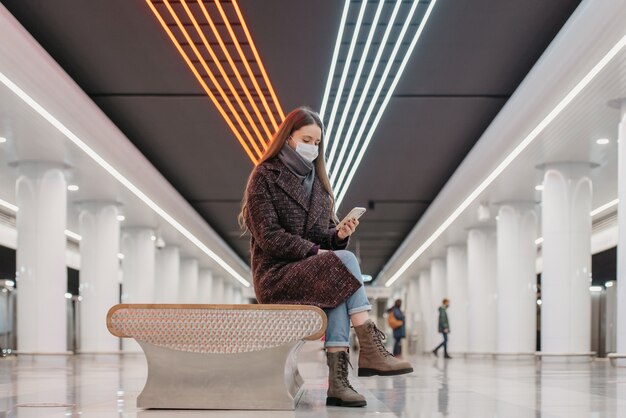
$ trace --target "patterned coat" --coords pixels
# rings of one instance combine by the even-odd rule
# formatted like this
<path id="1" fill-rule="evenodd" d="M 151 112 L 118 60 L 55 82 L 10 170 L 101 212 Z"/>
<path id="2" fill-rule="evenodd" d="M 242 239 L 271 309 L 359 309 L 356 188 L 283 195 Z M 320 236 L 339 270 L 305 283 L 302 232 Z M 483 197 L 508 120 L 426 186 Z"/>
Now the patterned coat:
<path id="1" fill-rule="evenodd" d="M 333 252 L 307 256 L 314 246 L 319 245 L 321 249 L 332 250 L 345 249 L 349 240 L 339 241 L 331 215 L 331 199 L 316 175 L 312 188 L 311 199 L 307 199 L 304 188 L 295 175 L 276 157 L 256 167 L 248 187 L 246 223 L 251 233 L 251 262 L 255 292 L 259 303 L 316 305 L 321 308 L 333 308 L 343 302 L 362 285 L 350 272 Z"/>

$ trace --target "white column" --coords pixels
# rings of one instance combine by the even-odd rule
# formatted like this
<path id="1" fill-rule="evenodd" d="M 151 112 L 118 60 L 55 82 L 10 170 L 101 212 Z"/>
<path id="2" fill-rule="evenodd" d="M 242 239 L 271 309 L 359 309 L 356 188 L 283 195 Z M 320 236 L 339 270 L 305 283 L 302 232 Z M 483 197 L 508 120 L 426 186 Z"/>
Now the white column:
<path id="1" fill-rule="evenodd" d="M 224 287 L 223 278 L 215 275 L 213 277 L 213 287 L 212 302 L 210 303 L 217 304 L 225 304 L 224 297 Z"/>
<path id="2" fill-rule="evenodd" d="M 66 245 L 65 235 L 67 206 L 67 185 L 63 166 L 59 164 L 39 162 L 22 162 L 18 164 L 19 174 L 16 184 L 16 193 L 18 209 L 17 216 L 17 252 L 16 256 L 17 268 L 17 348 L 20 352 L 43 353 L 63 353 L 67 351 L 66 330 L 66 300 L 63 295 L 67 292 L 67 275 L 65 259 Z"/>
<path id="3" fill-rule="evenodd" d="M 410 276 L 408 279 L 408 288 L 406 301 L 404 301 L 403 305 L 405 312 L 407 337 L 412 334 L 419 335 L 418 328 L 421 318 L 421 311 L 420 313 L 421 303 L 420 298 L 418 276 Z"/>
<path id="4" fill-rule="evenodd" d="M 441 306 L 443 299 L 447 297 L 447 288 L 446 265 L 445 260 L 441 258 L 436 258 L 431 260 L 430 269 L 432 300 L 436 308 Z"/>
<path id="5" fill-rule="evenodd" d="M 108 332 L 104 320 L 109 309 L 119 301 L 119 288 L 118 275 L 119 265 L 120 227 L 118 219 L 118 205 L 114 202 L 83 202 L 79 206 L 79 220 L 81 240 L 80 245 L 81 266 L 80 271 L 80 295 L 82 299 L 80 306 L 80 352 L 113 352 L 119 350 L 119 339 L 113 336 Z"/>
<path id="6" fill-rule="evenodd" d="M 155 287 L 155 303 L 178 303 L 179 301 L 180 263 L 180 252 L 179 247 L 169 245 L 156 252 Z"/>
<path id="7" fill-rule="evenodd" d="M 235 296 L 234 303 L 237 304 L 242 304 L 243 302 L 243 290 L 241 287 L 237 287 L 235 291 Z"/>
<path id="8" fill-rule="evenodd" d="M 497 305 L 497 340 L 496 353 L 503 356 L 521 355 L 534 356 L 536 349 L 536 305 L 536 218 L 534 202 L 506 202 L 500 206 L 497 221 L 497 289 L 498 296 Z"/>
<path id="9" fill-rule="evenodd" d="M 548 353 L 565 353 L 590 352 L 591 315 L 591 301 L 589 289 L 591 281 L 591 210 L 592 184 L 589 176 L 590 163 L 557 163 L 546 165 L 543 184 L 544 188 L 542 196 L 542 228 L 544 240 L 542 246 L 543 270 L 541 284 L 541 351 Z"/>
<path id="10" fill-rule="evenodd" d="M 228 304 L 232 304 L 233 302 L 233 287 L 229 280 L 225 279 L 223 284 L 224 288 L 224 303 Z"/>
<path id="11" fill-rule="evenodd" d="M 496 255 L 496 235 L 495 228 L 487 227 L 480 227 L 469 230 L 467 245 L 468 279 L 468 354 L 490 354 L 495 352 L 496 346 L 496 317 L 497 313 L 496 300 L 496 272 L 497 268 Z"/>
<path id="12" fill-rule="evenodd" d="M 179 296 L 180 303 L 199 303 L 198 288 L 198 277 L 199 273 L 198 260 L 193 258 L 182 258 L 180 264 L 180 273 Z"/>
<path id="13" fill-rule="evenodd" d="M 466 353 L 468 350 L 468 289 L 467 266 L 467 254 L 465 246 L 449 246 L 447 250 L 446 267 L 447 265 L 447 279 L 448 297 L 450 301 L 450 305 L 447 311 L 450 324 L 450 329 L 449 352 L 454 353 Z"/>
<path id="14" fill-rule="evenodd" d="M 617 327 L 617 352 L 621 354 L 626 353 L 626 98 L 618 101 L 620 108 L 620 121 L 618 131 L 618 196 L 619 200 L 618 209 L 618 222 L 619 234 L 617 250 Z M 618 363 L 621 366 L 626 366 L 626 360 L 621 359 Z"/>
<path id="15" fill-rule="evenodd" d="M 122 303 L 152 303 L 154 299 L 155 254 L 154 231 L 149 228 L 124 228 L 122 234 L 121 247 L 124 258 L 122 262 L 123 277 L 122 294 Z M 137 352 L 141 351 L 137 343 L 131 339 L 123 339 L 123 350 L 129 352 Z"/>
<path id="16" fill-rule="evenodd" d="M 434 341 L 432 337 L 436 331 L 435 314 L 431 293 L 430 273 L 427 269 L 420 272 L 418 281 L 419 287 L 419 292 L 421 299 L 420 307 L 423 320 L 421 331 L 418 336 L 418 339 L 421 340 L 424 352 L 428 352 L 434 348 Z"/>
<path id="17" fill-rule="evenodd" d="M 442 304 L 442 300 L 447 297 L 447 286 L 446 267 L 445 260 L 441 258 L 435 258 L 431 260 L 430 267 L 431 298 L 433 307 L 434 323 L 432 338 L 435 343 L 443 338 L 438 331 L 438 309 Z"/>
<path id="18" fill-rule="evenodd" d="M 199 298 L 198 303 L 208 304 L 212 303 L 213 283 L 213 272 L 209 269 L 202 269 L 199 271 L 198 284 L 198 294 Z"/>

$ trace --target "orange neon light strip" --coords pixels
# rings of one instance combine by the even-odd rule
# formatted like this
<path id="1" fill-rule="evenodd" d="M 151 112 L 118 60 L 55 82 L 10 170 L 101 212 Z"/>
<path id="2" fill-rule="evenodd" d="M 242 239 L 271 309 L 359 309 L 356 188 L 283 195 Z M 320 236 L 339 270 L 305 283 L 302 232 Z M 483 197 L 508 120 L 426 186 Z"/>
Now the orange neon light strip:
<path id="1" fill-rule="evenodd" d="M 230 23 L 219 0 L 214 0 L 216 5 L 225 24 L 237 50 L 254 85 L 258 95 L 261 99 L 265 109 L 269 116 L 275 129 L 277 129 L 278 125 L 271 111 L 270 110 L 264 95 L 254 76 L 239 42 L 238 41 Z M 236 5 L 236 1 L 232 1 L 232 5 Z M 252 43 L 250 48 L 254 50 Z M 244 26 L 243 19 L 242 21 L 242 27 Z M 282 119 L 284 119 L 284 115 Z"/>
<path id="2" fill-rule="evenodd" d="M 237 128 L 233 123 L 224 109 L 197 70 L 168 26 L 152 2 L 152 0 L 146 0 L 146 2 L 157 18 L 159 22 L 174 44 L 178 51 L 185 61 L 200 83 L 203 88 L 235 135 L 247 154 L 256 166 L 258 163 L 258 159 L 253 153 L 248 145 L 239 132 Z"/>
<path id="3" fill-rule="evenodd" d="M 226 82 L 233 96 L 244 113 L 249 123 L 261 144 L 264 144 L 264 139 L 257 127 L 246 107 L 241 100 L 236 90 L 232 84 L 219 60 L 215 54 L 199 25 L 184 0 L 180 0 L 191 21 L 202 40 L 204 45 L 208 51 L 215 64 L 216 64 L 221 75 Z M 194 45 L 192 47 L 198 59 L 207 73 L 210 71 L 207 63 L 201 54 Z M 188 33 L 178 18 L 179 17 L 173 16 L 182 32 L 184 31 L 186 39 Z M 164 0 L 169 10 L 170 8 L 168 3 L 167 5 L 167 0 Z M 253 142 L 256 151 L 258 148 L 254 142 Z M 187 42 L 191 41 L 190 36 Z M 172 9 L 170 13 L 174 13 Z M 243 125 L 243 121 L 239 123 Z"/>
<path id="4" fill-rule="evenodd" d="M 236 0 L 232 0 L 233 6 L 242 25 L 245 34 L 251 49 L 262 73 L 265 82 L 269 90 L 274 103 L 279 113 L 281 122 L 285 117 L 285 116 L 280 103 L 277 98 L 274 90 L 271 84 L 268 76 L 254 43 Z M 273 113 L 267 112 L 271 115 Z"/>
<path id="5" fill-rule="evenodd" d="M 197 57 L 205 71 L 210 78 L 214 85 L 218 90 L 221 96 L 226 103 L 229 109 L 237 121 L 260 158 L 262 153 L 257 144 L 253 139 L 250 133 L 232 104 L 228 99 L 228 97 L 219 83 L 211 71 L 208 65 L 195 45 L 189 34 L 167 0 L 162 0 L 174 19 L 180 30 Z"/>
<path id="6" fill-rule="evenodd" d="M 253 109 L 258 119 L 261 123 L 263 127 L 268 139 L 272 137 L 272 134 L 254 99 L 252 97 L 249 90 L 246 85 L 231 56 L 227 49 L 225 44 L 219 33 L 202 0 L 198 0 L 198 3 L 206 19 L 210 26 L 215 37 L 218 41 L 223 52 L 235 74 L 250 104 L 252 104 Z M 267 142 L 263 141 L 264 149 L 267 149 Z"/>
<path id="7" fill-rule="evenodd" d="M 194 14 L 198 9 L 191 9 L 190 0 L 146 0 L 150 8 L 188 66 L 216 107 L 252 161 L 256 165 L 267 148 L 272 136 L 268 120 L 275 130 L 279 127 L 274 112 L 279 115 L 280 120 L 284 119 L 284 114 L 253 41 L 240 9 L 235 0 L 230 0 L 239 22 L 233 17 L 233 23 L 239 23 L 245 34 L 247 43 L 255 58 L 248 60 L 223 7 L 218 0 L 213 0 L 221 16 L 223 23 L 226 28 L 254 87 L 255 95 L 244 79 L 240 70 L 222 37 L 203 0 L 197 0 L 197 5 L 210 27 L 214 38 L 210 40 L 201 27 L 207 24 L 199 22 Z M 215 42 L 219 43 L 223 55 L 232 69 L 241 89 L 237 90 L 216 53 Z M 195 42 L 188 29 L 191 23 L 194 27 L 200 39 Z M 208 52 L 212 61 L 208 62 L 198 48 L 203 46 Z M 255 75 L 251 68 L 251 63 L 257 64 L 260 74 Z M 156 3 L 166 6 L 167 10 L 163 15 L 159 11 Z M 266 93 L 260 88 L 261 77 L 267 88 Z M 260 99 L 263 105 L 264 113 L 256 101 Z M 183 7 L 184 13 L 180 8 L 174 9 L 173 4 Z M 226 84 L 229 95 L 221 85 Z M 221 78 L 213 71 L 216 67 Z M 176 35 L 172 28 L 179 29 Z M 242 120 L 241 113 L 246 120 L 247 124 Z M 195 55 L 196 61 L 190 58 Z M 209 77 L 211 86 L 207 82 Z M 271 110 L 270 103 L 275 110 Z M 253 111 L 255 118 L 249 110 Z"/>

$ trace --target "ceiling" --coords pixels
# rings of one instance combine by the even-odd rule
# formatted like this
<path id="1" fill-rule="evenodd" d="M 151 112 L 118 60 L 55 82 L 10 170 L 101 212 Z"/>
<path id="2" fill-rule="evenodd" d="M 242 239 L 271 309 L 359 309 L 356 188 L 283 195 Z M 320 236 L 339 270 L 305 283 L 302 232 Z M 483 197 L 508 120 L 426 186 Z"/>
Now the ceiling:
<path id="1" fill-rule="evenodd" d="M 340 208 L 340 216 L 356 205 L 371 208 L 362 220 L 351 250 L 358 248 L 363 272 L 375 276 L 393 254 L 575 9 L 580 0 L 531 0 L 524 2 L 509 0 L 476 0 L 469 2 L 439 0 L 373 137 L 367 152 Z M 0 0 L 3 4 L 212 227 L 244 260 L 248 260 L 248 238 L 240 236 L 236 220 L 243 189 L 253 166 L 143 0 L 82 1 L 78 0 Z M 340 1 L 239 0 L 239 4 L 284 111 L 302 105 L 320 108 L 343 5 Z"/>

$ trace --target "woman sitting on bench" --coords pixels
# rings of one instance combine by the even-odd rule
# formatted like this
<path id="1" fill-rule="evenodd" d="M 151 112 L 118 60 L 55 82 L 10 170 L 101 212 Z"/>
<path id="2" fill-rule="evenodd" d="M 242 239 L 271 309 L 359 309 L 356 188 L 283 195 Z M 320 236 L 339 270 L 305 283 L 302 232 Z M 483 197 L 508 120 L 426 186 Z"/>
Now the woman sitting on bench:
<path id="1" fill-rule="evenodd" d="M 354 390 L 348 380 L 350 322 L 354 326 L 360 345 L 358 365 L 360 376 L 408 374 L 414 370 L 408 362 L 398 360 L 387 351 L 383 343 L 384 335 L 369 318 L 370 305 L 367 298 L 358 262 L 354 254 L 346 250 L 349 239 L 359 224 L 358 220 L 352 219 L 338 229 L 333 196 L 324 161 L 324 128 L 319 116 L 309 108 L 298 108 L 288 115 L 280 126 L 269 147 L 249 178 L 239 218 L 240 226 L 251 233 L 251 261 L 255 291 L 259 303 L 296 304 L 313 305 L 324 309 L 328 317 L 326 336 L 327 363 L 330 370 L 326 405 L 347 406 L 366 406 L 365 398 Z"/>

